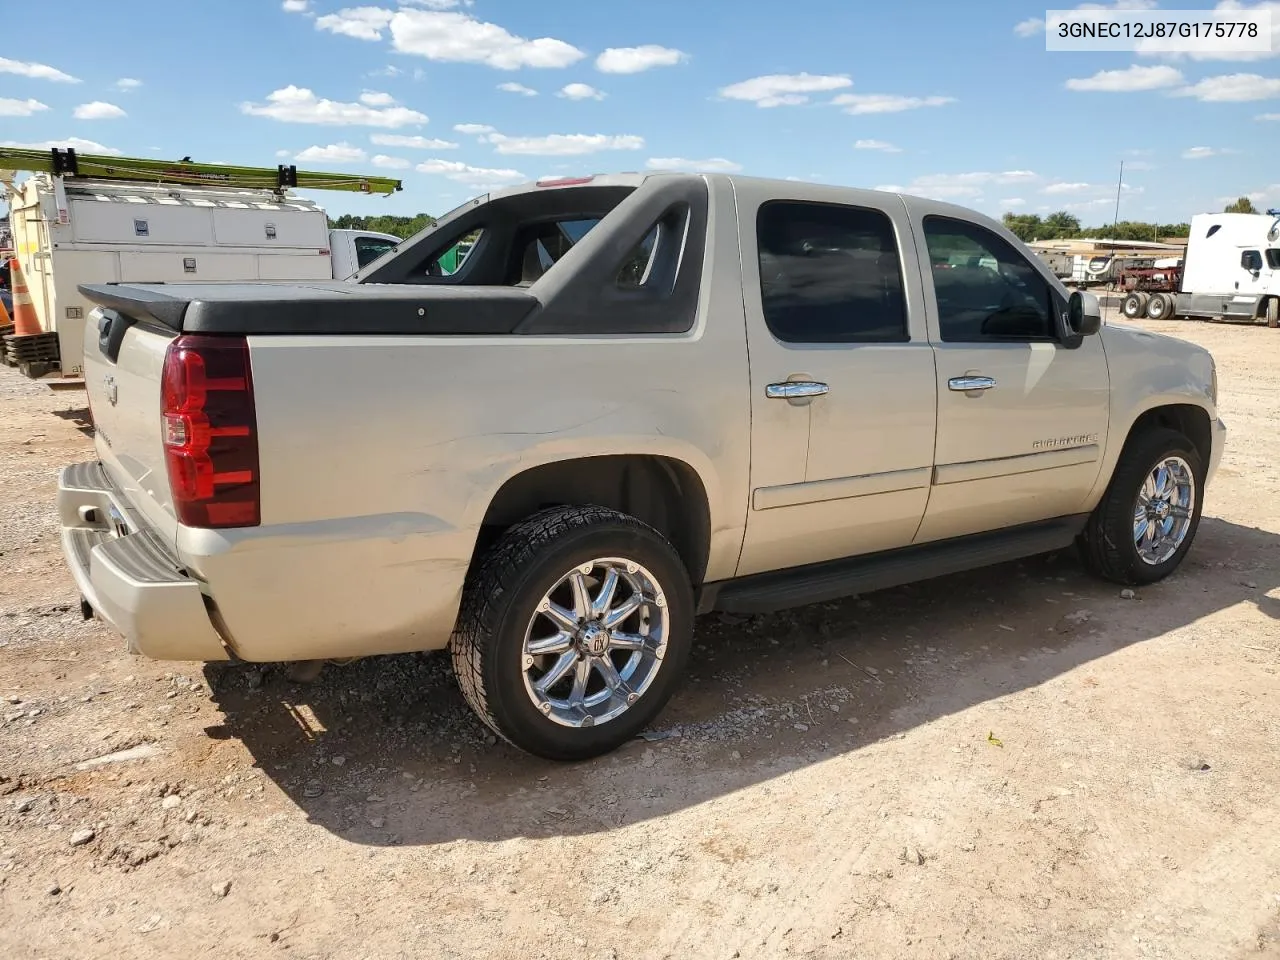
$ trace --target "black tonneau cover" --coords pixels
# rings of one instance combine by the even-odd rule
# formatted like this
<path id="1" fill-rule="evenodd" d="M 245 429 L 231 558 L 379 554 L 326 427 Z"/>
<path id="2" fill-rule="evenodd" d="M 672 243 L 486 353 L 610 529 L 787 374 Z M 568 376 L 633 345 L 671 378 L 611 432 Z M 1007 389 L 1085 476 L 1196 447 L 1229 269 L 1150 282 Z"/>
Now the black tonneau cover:
<path id="1" fill-rule="evenodd" d="M 263 335 L 459 335 L 510 334 L 541 305 L 527 290 L 500 287 L 354 284 L 342 280 L 295 282 L 207 283 L 191 284 L 80 284 L 79 291 L 89 300 L 135 321 L 156 323 L 179 333 Z"/>

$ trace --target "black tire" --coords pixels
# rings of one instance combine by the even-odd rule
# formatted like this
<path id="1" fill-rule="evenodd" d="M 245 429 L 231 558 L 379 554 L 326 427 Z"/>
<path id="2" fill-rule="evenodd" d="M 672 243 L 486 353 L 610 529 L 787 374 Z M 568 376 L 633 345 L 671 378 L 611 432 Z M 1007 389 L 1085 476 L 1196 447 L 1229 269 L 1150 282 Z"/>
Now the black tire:
<path id="1" fill-rule="evenodd" d="M 1155 293 L 1149 299 L 1145 310 L 1146 318 L 1154 320 L 1163 320 L 1168 319 L 1171 308 L 1171 302 L 1167 294 L 1161 293 Z"/>
<path id="2" fill-rule="evenodd" d="M 1147 298 L 1145 294 L 1137 292 L 1133 292 L 1124 297 L 1121 304 L 1121 312 L 1128 320 L 1138 320 L 1144 316 L 1147 304 Z"/>
<path id="3" fill-rule="evenodd" d="M 1169 428 L 1151 428 L 1129 439 L 1105 494 L 1088 521 L 1079 541 L 1080 552 L 1087 567 L 1098 576 L 1119 584 L 1138 585 L 1154 583 L 1170 575 L 1181 563 L 1194 540 L 1200 519 L 1203 502 L 1205 466 L 1194 445 L 1182 434 Z M 1148 475 L 1161 461 L 1170 456 L 1180 456 L 1191 469 L 1195 493 L 1195 501 L 1186 535 L 1176 551 L 1163 563 L 1151 564 L 1142 559 L 1134 542 L 1134 515 L 1138 495 Z"/>
<path id="4" fill-rule="evenodd" d="M 465 698 L 484 723 L 505 740 L 530 753 L 557 761 L 585 760 L 611 751 L 638 735 L 660 713 L 682 680 L 692 643 L 694 614 L 693 592 L 685 566 L 671 544 L 653 528 L 629 515 L 598 506 L 569 506 L 544 510 L 507 529 L 469 576 L 451 649 L 454 671 Z M 604 556 L 634 561 L 652 573 L 664 593 L 669 621 L 665 654 L 650 686 L 621 714 L 596 726 L 565 727 L 541 713 L 526 689 L 523 661 L 525 634 L 545 593 L 575 567 Z"/>

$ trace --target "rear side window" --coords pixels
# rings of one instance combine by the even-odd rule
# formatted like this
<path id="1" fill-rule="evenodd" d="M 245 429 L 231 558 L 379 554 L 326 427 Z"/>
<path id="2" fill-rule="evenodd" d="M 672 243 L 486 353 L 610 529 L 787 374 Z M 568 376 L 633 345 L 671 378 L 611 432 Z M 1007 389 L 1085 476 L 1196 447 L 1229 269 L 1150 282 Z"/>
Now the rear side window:
<path id="1" fill-rule="evenodd" d="M 899 251 L 890 218 L 879 210 L 843 205 L 797 201 L 773 201 L 762 206 L 757 217 L 757 238 L 763 312 L 768 328 L 780 341 L 794 343 L 869 343 L 908 341 L 906 304 Z"/>

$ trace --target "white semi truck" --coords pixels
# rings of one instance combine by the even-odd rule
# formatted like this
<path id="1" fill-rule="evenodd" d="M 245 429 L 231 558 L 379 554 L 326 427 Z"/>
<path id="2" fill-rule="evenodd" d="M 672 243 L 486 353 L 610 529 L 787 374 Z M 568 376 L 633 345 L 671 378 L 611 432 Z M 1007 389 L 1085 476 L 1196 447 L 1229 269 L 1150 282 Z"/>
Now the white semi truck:
<path id="1" fill-rule="evenodd" d="M 119 282 L 213 282 L 345 279 L 396 246 L 401 238 L 379 232 L 329 229 L 326 211 L 315 202 L 288 193 L 290 187 L 388 193 L 401 188 L 398 180 L 343 175 L 302 173 L 291 167 L 251 168 L 125 158 L 76 156 L 75 151 L 0 150 L 0 178 L 5 184 L 16 258 L 29 290 L 41 331 L 40 340 L 25 338 L 5 355 L 29 376 L 40 377 L 56 371 L 50 385 L 79 385 L 83 368 L 84 318 L 92 307 L 79 291 L 79 285 Z M 15 182 L 18 171 L 35 171 L 21 183 Z"/>
<path id="2" fill-rule="evenodd" d="M 1211 319 L 1265 320 L 1270 327 L 1280 326 L 1280 210 L 1271 210 L 1264 214 L 1202 214 L 1193 216 L 1180 287 L 1175 299 L 1173 313 L 1180 316 Z"/>

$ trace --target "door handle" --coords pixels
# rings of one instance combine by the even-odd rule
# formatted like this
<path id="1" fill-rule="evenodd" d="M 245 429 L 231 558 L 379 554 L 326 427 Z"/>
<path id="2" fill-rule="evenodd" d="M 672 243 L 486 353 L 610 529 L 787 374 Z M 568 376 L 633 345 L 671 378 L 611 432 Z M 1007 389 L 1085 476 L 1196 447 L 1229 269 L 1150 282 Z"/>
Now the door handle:
<path id="1" fill-rule="evenodd" d="M 949 389 L 958 392 L 985 391 L 996 387 L 998 382 L 993 378 L 982 376 L 963 376 L 951 378 L 948 382 Z"/>
<path id="2" fill-rule="evenodd" d="M 788 381 L 784 382 L 768 384 L 765 389 L 766 397 L 773 399 L 799 399 L 812 398 L 825 395 L 829 392 L 829 386 L 825 383 L 810 381 Z"/>

